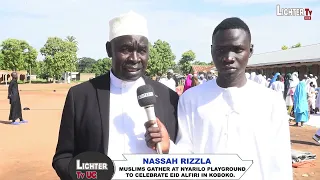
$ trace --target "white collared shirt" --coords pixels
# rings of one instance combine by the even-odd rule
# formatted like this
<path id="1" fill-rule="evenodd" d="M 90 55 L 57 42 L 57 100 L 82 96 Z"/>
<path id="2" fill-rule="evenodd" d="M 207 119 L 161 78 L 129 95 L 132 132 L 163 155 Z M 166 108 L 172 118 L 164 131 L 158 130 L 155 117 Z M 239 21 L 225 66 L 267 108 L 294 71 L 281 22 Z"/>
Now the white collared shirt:
<path id="1" fill-rule="evenodd" d="M 118 79 L 110 70 L 110 96 L 109 135 L 109 141 L 108 156 L 113 160 L 123 160 L 122 154 L 147 153 L 156 153 L 147 147 L 145 141 L 145 129 L 144 124 L 148 119 L 144 109 L 138 104 L 136 91 L 139 86 L 145 85 L 143 78 L 139 78 L 139 79 L 133 82 L 128 82 Z"/>

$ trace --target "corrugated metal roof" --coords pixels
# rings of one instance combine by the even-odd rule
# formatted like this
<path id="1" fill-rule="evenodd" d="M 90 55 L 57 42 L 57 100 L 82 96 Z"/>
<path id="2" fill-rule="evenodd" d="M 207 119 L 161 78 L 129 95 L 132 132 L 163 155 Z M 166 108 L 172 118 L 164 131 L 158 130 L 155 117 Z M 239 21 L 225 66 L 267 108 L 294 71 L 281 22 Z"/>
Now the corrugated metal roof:
<path id="1" fill-rule="evenodd" d="M 249 60 L 248 65 L 249 66 L 247 67 L 268 65 L 283 64 L 301 62 L 305 62 L 320 61 L 320 44 L 315 44 L 313 45 L 304 46 L 297 48 L 283 50 L 272 52 L 258 54 L 254 54 Z"/>
<path id="2" fill-rule="evenodd" d="M 205 72 L 204 71 L 208 72 L 209 71 L 213 68 L 214 68 L 214 65 L 192 65 L 192 71 L 195 72 L 199 72 L 197 73 L 201 72 Z"/>

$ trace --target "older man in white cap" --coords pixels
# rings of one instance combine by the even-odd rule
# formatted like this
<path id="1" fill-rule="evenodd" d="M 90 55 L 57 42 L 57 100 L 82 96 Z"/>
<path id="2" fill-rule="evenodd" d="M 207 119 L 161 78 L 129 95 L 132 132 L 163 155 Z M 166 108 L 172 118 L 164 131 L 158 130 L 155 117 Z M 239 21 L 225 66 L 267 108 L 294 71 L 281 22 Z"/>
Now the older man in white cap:
<path id="1" fill-rule="evenodd" d="M 169 88 L 173 90 L 174 91 L 176 91 L 176 83 L 174 79 L 173 78 L 173 70 L 169 69 L 167 73 L 167 76 L 164 78 L 160 79 L 160 81 L 159 82 L 165 85 Z"/>
<path id="2" fill-rule="evenodd" d="M 121 16 L 112 19 L 109 24 L 110 31 L 109 40 L 106 45 L 107 54 L 112 60 L 112 68 L 103 75 L 73 87 L 69 90 L 62 115 L 58 142 L 52 165 L 62 180 L 69 180 L 68 165 L 71 159 L 82 152 L 91 151 L 107 154 L 113 160 L 123 160 L 122 154 L 139 153 L 156 153 L 156 151 L 148 148 L 144 140 L 145 129 L 144 124 L 148 119 L 146 114 L 144 108 L 140 107 L 137 100 L 137 88 L 147 84 L 153 87 L 155 95 L 157 96 L 157 102 L 154 107 L 156 116 L 165 124 L 166 128 L 169 132 L 170 139 L 174 142 L 176 138 L 177 130 L 177 120 L 176 116 L 178 99 L 178 94 L 160 83 L 144 76 L 149 56 L 149 48 L 147 21 L 144 17 L 133 12 L 130 12 Z"/>
<path id="3" fill-rule="evenodd" d="M 317 82 L 316 75 L 314 78 L 313 74 L 308 75 L 310 76 L 310 82 L 312 82 L 316 89 L 318 87 Z"/>
<path id="4" fill-rule="evenodd" d="M 199 79 L 199 84 L 203 84 L 204 82 L 208 82 L 207 81 L 204 76 L 204 74 L 200 74 Z"/>

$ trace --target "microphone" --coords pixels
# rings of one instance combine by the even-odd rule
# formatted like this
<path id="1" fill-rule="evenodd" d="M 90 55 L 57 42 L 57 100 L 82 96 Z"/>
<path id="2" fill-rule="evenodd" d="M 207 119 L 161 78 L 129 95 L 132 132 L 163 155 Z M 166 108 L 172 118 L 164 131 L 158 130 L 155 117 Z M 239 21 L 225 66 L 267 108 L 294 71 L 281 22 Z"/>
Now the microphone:
<path id="1" fill-rule="evenodd" d="M 156 96 L 155 96 L 153 87 L 149 85 L 142 85 L 144 86 L 140 86 L 137 90 L 137 96 L 138 102 L 141 107 L 144 107 L 145 110 L 149 121 L 156 121 L 155 111 L 154 109 L 154 105 L 156 102 Z M 156 144 L 156 149 L 158 154 L 162 154 L 162 150 L 160 142 Z M 158 127 L 157 123 L 156 123 L 152 126 L 154 127 Z"/>

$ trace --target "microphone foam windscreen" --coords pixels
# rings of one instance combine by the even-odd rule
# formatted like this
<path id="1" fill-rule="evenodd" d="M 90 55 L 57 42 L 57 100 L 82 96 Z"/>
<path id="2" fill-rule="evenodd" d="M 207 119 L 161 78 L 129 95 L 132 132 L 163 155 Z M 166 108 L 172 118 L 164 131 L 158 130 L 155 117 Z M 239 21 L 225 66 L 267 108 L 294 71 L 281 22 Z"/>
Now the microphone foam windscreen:
<path id="1" fill-rule="evenodd" d="M 140 86 L 137 90 L 137 96 L 138 102 L 141 107 L 144 107 L 155 104 L 156 102 L 156 96 L 155 96 L 153 87 L 149 85 L 142 85 L 144 86 Z"/>

